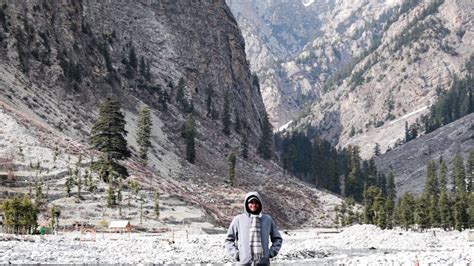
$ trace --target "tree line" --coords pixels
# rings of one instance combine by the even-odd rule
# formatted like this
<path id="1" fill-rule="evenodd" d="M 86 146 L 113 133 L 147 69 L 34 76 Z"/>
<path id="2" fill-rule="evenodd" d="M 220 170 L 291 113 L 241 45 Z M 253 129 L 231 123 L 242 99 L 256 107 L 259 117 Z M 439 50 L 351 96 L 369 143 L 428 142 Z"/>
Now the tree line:
<path id="1" fill-rule="evenodd" d="M 449 90 L 443 90 L 439 87 L 437 90 L 438 99 L 430 108 L 429 114 L 423 116 L 415 123 L 411 125 L 406 124 L 405 129 L 405 142 L 407 142 L 417 138 L 421 132 L 429 133 L 434 131 L 439 128 L 474 112 L 474 53 L 465 64 L 464 69 L 467 74 L 464 78 L 454 77 Z"/>
<path id="2" fill-rule="evenodd" d="M 300 132 L 291 134 L 288 136 L 276 135 L 275 140 L 275 145 L 281 165 L 286 171 L 312 183 L 318 187 L 352 198 L 358 202 L 362 202 L 364 190 L 364 184 L 370 186 L 374 185 L 385 191 L 385 185 L 388 181 L 388 177 L 384 173 L 377 171 L 374 159 L 366 160 L 362 160 L 360 156 L 360 149 L 356 146 L 351 146 L 341 149 L 337 149 L 331 145 L 331 143 L 317 136 L 312 139 L 306 134 Z M 376 154 L 380 152 L 375 150 Z"/>
<path id="3" fill-rule="evenodd" d="M 363 212 L 356 211 L 353 198 L 349 198 L 343 203 L 335 208 L 336 214 L 336 224 L 349 225 L 356 222 L 376 225 L 383 229 L 390 229 L 395 226 L 399 226 L 405 229 L 417 229 L 422 231 L 434 227 L 446 230 L 456 229 L 460 231 L 474 227 L 474 195 L 473 190 L 474 168 L 474 151 L 471 151 L 465 165 L 461 155 L 457 154 L 452 161 L 452 174 L 448 177 L 448 168 L 445 161 L 441 158 L 438 162 L 432 161 L 427 163 L 424 189 L 421 195 L 417 196 L 409 192 L 404 193 L 395 204 L 395 186 L 388 183 L 386 193 L 376 186 L 366 186 L 364 191 Z M 393 181 L 393 176 L 388 179 Z"/>
<path id="4" fill-rule="evenodd" d="M 471 75 L 462 80 L 455 76 L 450 90 L 443 92 L 439 90 L 439 98 L 436 103 L 431 106 L 430 113 L 421 120 L 425 128 L 426 133 L 431 132 L 445 125 L 474 112 L 474 77 L 472 72 Z M 471 64 L 474 64 L 474 54 L 471 58 Z"/>

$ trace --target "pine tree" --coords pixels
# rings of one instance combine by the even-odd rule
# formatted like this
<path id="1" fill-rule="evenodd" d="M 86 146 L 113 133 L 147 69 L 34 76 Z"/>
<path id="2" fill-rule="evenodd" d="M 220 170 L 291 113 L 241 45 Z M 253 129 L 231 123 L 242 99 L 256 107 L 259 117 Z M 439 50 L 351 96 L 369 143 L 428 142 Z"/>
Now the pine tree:
<path id="1" fill-rule="evenodd" d="M 30 163 L 30 168 L 32 168 L 35 172 L 35 197 L 37 200 L 41 200 L 43 197 L 43 183 L 42 178 L 40 181 L 40 177 L 39 177 L 42 171 L 41 168 L 40 162 L 38 160 L 37 164 L 33 165 L 34 164 Z"/>
<path id="2" fill-rule="evenodd" d="M 467 180 L 467 192 L 470 192 L 472 195 L 474 192 L 474 150 L 470 150 L 467 162 L 467 170 L 466 174 Z"/>
<path id="3" fill-rule="evenodd" d="M 429 213 L 430 223 L 432 227 L 439 227 L 441 223 L 440 211 L 439 204 L 439 197 L 437 196 L 431 196 L 433 195 L 429 196 L 429 204 L 430 202 Z"/>
<path id="4" fill-rule="evenodd" d="M 337 194 L 341 194 L 340 182 L 339 177 L 340 179 L 340 170 L 338 164 L 339 164 L 338 160 L 339 158 L 337 150 L 334 147 L 331 152 L 331 156 L 332 162 L 331 166 L 332 170 L 332 176 L 328 189 L 333 192 Z"/>
<path id="5" fill-rule="evenodd" d="M 155 215 L 157 216 L 157 220 L 160 216 L 160 202 L 159 197 L 160 199 L 160 194 L 158 190 L 155 190 L 154 197 L 154 207 Z"/>
<path id="6" fill-rule="evenodd" d="M 375 198 L 374 201 L 373 207 L 374 219 L 374 223 L 382 229 L 385 229 L 387 226 L 387 212 L 385 209 L 385 201 L 386 201 L 381 191 L 379 189 L 379 192 Z"/>
<path id="7" fill-rule="evenodd" d="M 436 161 L 429 161 L 427 167 L 427 171 L 425 181 L 425 185 L 424 190 L 421 201 L 427 208 L 430 226 L 437 226 L 441 223 L 440 218 L 439 206 L 438 201 L 440 193 L 440 188 L 437 176 Z"/>
<path id="8" fill-rule="evenodd" d="M 375 161 L 372 157 L 368 162 L 367 168 L 366 171 L 366 181 L 367 185 L 371 186 L 375 186 L 377 183 L 377 171 L 375 163 Z M 366 163 L 367 165 L 367 161 L 365 161 Z M 384 190 L 386 191 L 385 188 Z"/>
<path id="9" fill-rule="evenodd" d="M 415 223 L 419 225 L 419 227 L 422 231 L 430 227 L 429 206 L 430 204 L 429 199 L 427 195 L 423 195 L 416 200 L 415 219 Z"/>
<path id="10" fill-rule="evenodd" d="M 77 201 L 78 203 L 81 199 L 82 183 L 82 177 L 80 171 L 78 167 L 76 167 L 75 171 L 74 169 L 75 183 L 77 187 Z"/>
<path id="11" fill-rule="evenodd" d="M 89 192 L 94 193 L 97 189 L 97 185 L 95 181 L 94 181 L 91 173 L 86 168 L 84 178 L 88 180 L 88 181 L 87 185 L 86 185 Z"/>
<path id="12" fill-rule="evenodd" d="M 139 148 L 139 157 L 142 163 L 145 165 L 147 164 L 148 155 L 148 150 L 151 146 L 151 140 L 150 142 L 152 124 L 151 119 L 150 110 L 148 106 L 144 106 L 140 111 L 138 120 L 137 125 L 137 141 Z"/>
<path id="13" fill-rule="evenodd" d="M 440 192 L 444 192 L 443 191 L 447 192 L 447 167 L 445 162 L 443 161 L 442 160 L 440 164 L 439 177 L 439 182 Z"/>
<path id="14" fill-rule="evenodd" d="M 467 211 L 468 207 L 467 202 L 468 199 L 466 191 L 466 177 L 463 159 L 460 154 L 457 154 L 453 160 L 453 165 L 454 199 L 454 212 L 453 210 L 454 225 L 455 229 L 460 231 L 465 228 L 467 228 L 467 224 L 469 223 L 469 219 Z"/>
<path id="15" fill-rule="evenodd" d="M 457 192 L 464 193 L 466 190 L 466 184 L 465 179 L 466 175 L 465 174 L 465 170 L 464 166 L 463 159 L 460 154 L 458 154 L 454 157 L 453 162 L 453 178 L 452 176 L 453 184 L 453 192 L 457 194 L 459 193 Z"/>
<path id="16" fill-rule="evenodd" d="M 377 186 L 381 189 L 383 194 L 386 195 L 387 193 L 387 186 L 388 177 L 383 173 L 379 173 L 377 179 Z M 392 171 L 391 169 L 390 171 Z"/>
<path id="17" fill-rule="evenodd" d="M 116 200 L 114 184 L 114 179 L 115 179 L 113 174 L 112 167 L 110 167 L 108 173 L 109 173 L 108 178 L 108 183 L 109 185 L 107 193 L 107 206 L 110 207 L 111 207 L 116 204 Z"/>
<path id="18" fill-rule="evenodd" d="M 66 189 L 67 197 L 70 197 L 71 189 L 72 191 L 72 186 L 74 181 L 73 180 L 73 176 L 72 178 L 73 173 L 70 167 L 68 165 L 68 172 L 67 170 L 68 176 L 65 183 Z"/>
<path id="19" fill-rule="evenodd" d="M 34 229 L 37 225 L 37 220 L 39 211 L 37 207 L 31 200 L 28 196 L 24 195 L 19 195 L 10 199 L 6 199 L 0 206 L 0 208 L 3 212 L 4 216 L 3 224 L 3 228 L 7 233 L 24 234 L 28 233 L 32 233 Z"/>
<path id="20" fill-rule="evenodd" d="M 129 53 L 129 62 L 131 67 L 136 71 L 138 67 L 138 60 L 136 52 L 134 46 L 132 45 L 130 50 Z"/>
<path id="21" fill-rule="evenodd" d="M 242 129 L 242 125 L 239 113 L 238 113 L 236 109 L 235 112 L 235 126 L 234 128 L 236 132 L 240 134 Z"/>
<path id="22" fill-rule="evenodd" d="M 125 138 L 127 132 L 125 129 L 125 121 L 124 116 L 120 110 L 120 105 L 119 101 L 108 98 L 99 106 L 99 115 L 97 120 L 93 126 L 91 131 L 91 135 L 89 139 L 91 146 L 95 149 L 103 153 L 106 156 L 97 162 L 94 162 L 92 168 L 101 173 L 101 177 L 105 180 L 108 174 L 106 171 L 111 165 L 113 171 L 123 178 L 128 177 L 128 173 L 125 167 L 121 166 L 117 161 L 131 157 L 131 154 L 127 147 L 127 142 Z"/>
<path id="23" fill-rule="evenodd" d="M 379 143 L 375 143 L 374 152 L 374 156 L 379 156 L 381 154 L 380 147 Z"/>
<path id="24" fill-rule="evenodd" d="M 414 221 L 414 214 L 413 210 L 415 209 L 416 205 L 415 199 L 411 193 L 407 192 L 406 192 L 400 200 L 399 206 L 398 209 L 399 214 L 398 214 L 400 225 L 404 227 L 406 231 L 407 230 L 413 225 Z"/>
<path id="25" fill-rule="evenodd" d="M 140 61 L 139 69 L 140 73 L 141 76 L 146 79 L 147 73 L 147 65 L 146 65 L 144 56 L 141 56 Z"/>
<path id="26" fill-rule="evenodd" d="M 467 228 L 469 222 L 468 209 L 467 200 L 468 202 L 467 194 L 465 193 L 456 193 L 455 197 L 454 212 L 454 226 L 456 230 L 461 231 L 466 228 Z"/>
<path id="27" fill-rule="evenodd" d="M 236 157 L 235 155 L 232 151 L 228 157 L 229 165 L 229 182 L 231 186 L 234 186 L 235 184 L 235 175 Z"/>
<path id="28" fill-rule="evenodd" d="M 272 150 L 273 136 L 272 127 L 269 121 L 268 116 L 265 111 L 261 125 L 261 129 L 262 133 L 257 151 L 264 159 L 271 159 L 272 155 Z"/>
<path id="29" fill-rule="evenodd" d="M 144 75 L 146 81 L 149 82 L 150 82 L 152 78 L 151 71 L 150 63 L 148 60 L 146 63 L 145 77 Z"/>
<path id="30" fill-rule="evenodd" d="M 448 195 L 446 190 L 442 190 L 441 193 L 440 198 L 438 202 L 438 208 L 440 216 L 440 224 L 443 229 L 446 230 L 451 227 L 450 222 L 451 221 L 450 214 L 450 208 Z"/>
<path id="31" fill-rule="evenodd" d="M 467 211 L 469 223 L 468 226 L 469 228 L 473 228 L 474 226 L 474 194 L 472 191 L 468 196 L 468 207 Z"/>
<path id="32" fill-rule="evenodd" d="M 379 194 L 381 195 L 381 191 L 378 187 L 372 186 L 365 188 L 364 197 L 364 223 L 371 224 L 376 224 L 376 212 L 380 209 L 376 209 L 374 205 Z M 377 204 L 381 204 L 380 200 Z M 383 205 L 381 206 L 376 206 L 379 207 L 383 207 Z"/>
<path id="33" fill-rule="evenodd" d="M 438 197 L 439 195 L 439 186 L 437 177 L 436 172 L 436 164 L 434 161 L 430 161 L 427 166 L 427 172 L 426 176 L 425 181 L 424 193 L 431 196 Z"/>
<path id="34" fill-rule="evenodd" d="M 394 181 L 395 177 L 393 172 L 394 171 L 390 170 L 389 175 L 388 173 L 386 188 L 387 186 L 387 198 L 389 198 L 393 200 L 396 198 L 396 190 Z"/>
<path id="35" fill-rule="evenodd" d="M 53 205 L 50 210 L 50 214 L 51 216 L 50 221 L 49 225 L 50 223 L 51 228 L 55 229 L 54 228 L 59 225 L 59 217 L 61 213 L 60 208 L 54 205 Z"/>
<path id="36" fill-rule="evenodd" d="M 183 135 L 186 140 L 186 160 L 190 163 L 194 164 L 196 155 L 195 148 L 195 131 L 194 120 L 192 116 L 190 116 L 187 121 L 186 123 L 183 131 Z"/>
<path id="37" fill-rule="evenodd" d="M 229 92 L 226 92 L 224 97 L 223 116 L 222 120 L 223 124 L 223 130 L 224 134 L 228 136 L 231 134 L 230 129 L 231 122 L 230 113 Z"/>
<path id="38" fill-rule="evenodd" d="M 244 159 L 248 159 L 248 138 L 247 134 L 243 134 L 245 135 L 242 138 L 241 149 L 242 147 L 242 156 Z"/>
<path id="39" fill-rule="evenodd" d="M 409 129 L 408 125 L 408 121 L 406 121 L 405 124 L 405 142 L 407 142 L 411 140 Z"/>
<path id="40" fill-rule="evenodd" d="M 137 195 L 139 190 L 139 186 L 138 182 L 137 182 L 133 180 L 128 180 L 128 183 L 127 183 L 129 191 L 128 192 L 128 208 L 130 211 L 131 203 L 131 198 L 132 194 L 135 195 Z"/>
<path id="41" fill-rule="evenodd" d="M 363 197 L 363 183 L 361 169 L 360 165 L 361 159 L 360 154 L 360 150 L 358 146 L 348 148 L 352 150 L 352 152 L 349 163 L 350 165 L 348 174 L 345 182 L 346 192 L 346 196 L 352 196 L 356 201 L 361 202 Z"/>
<path id="42" fill-rule="evenodd" d="M 393 228 L 394 222 L 394 211 L 395 207 L 394 203 L 394 199 L 389 196 L 388 196 L 386 200 L 385 201 L 384 209 L 386 217 L 386 228 L 391 229 Z"/>

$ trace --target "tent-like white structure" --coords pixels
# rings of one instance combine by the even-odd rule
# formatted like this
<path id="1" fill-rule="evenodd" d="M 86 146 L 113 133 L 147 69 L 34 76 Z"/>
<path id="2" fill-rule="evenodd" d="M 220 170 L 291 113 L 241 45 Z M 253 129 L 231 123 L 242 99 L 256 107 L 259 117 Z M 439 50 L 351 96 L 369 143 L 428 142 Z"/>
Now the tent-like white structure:
<path id="1" fill-rule="evenodd" d="M 132 227 L 129 221 L 124 220 L 121 220 L 117 221 L 111 221 L 108 227 L 110 231 L 114 231 L 122 233 L 125 232 L 131 233 L 130 232 L 132 228 Z"/>

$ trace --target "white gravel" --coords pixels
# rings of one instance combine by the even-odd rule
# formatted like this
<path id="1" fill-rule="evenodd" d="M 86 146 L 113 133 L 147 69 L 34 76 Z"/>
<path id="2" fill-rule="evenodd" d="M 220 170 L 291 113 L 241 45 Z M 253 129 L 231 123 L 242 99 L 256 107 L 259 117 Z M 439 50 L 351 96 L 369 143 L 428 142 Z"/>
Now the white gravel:
<path id="1" fill-rule="evenodd" d="M 437 230 L 435 236 L 432 231 L 422 233 L 399 230 L 383 230 L 371 225 L 354 225 L 339 233 L 334 229 L 312 229 L 288 231 L 281 231 L 284 240 L 280 254 L 271 262 L 286 264 L 307 264 L 366 265 L 412 265 L 417 261 L 422 265 L 471 265 L 474 261 L 474 243 L 467 241 L 468 231 L 460 232 L 455 231 L 447 232 Z M 0 233 L 0 264 L 65 263 L 128 263 L 132 264 L 167 263 L 229 263 L 233 261 L 227 256 L 223 244 L 225 234 L 193 234 L 180 231 L 157 234 L 135 234 L 127 235 L 98 233 L 95 241 L 81 241 L 80 233 L 68 233 L 63 235 L 31 236 L 15 236 Z M 83 239 L 92 239 L 91 235 L 85 235 Z M 169 244 L 174 239 L 175 243 Z"/>

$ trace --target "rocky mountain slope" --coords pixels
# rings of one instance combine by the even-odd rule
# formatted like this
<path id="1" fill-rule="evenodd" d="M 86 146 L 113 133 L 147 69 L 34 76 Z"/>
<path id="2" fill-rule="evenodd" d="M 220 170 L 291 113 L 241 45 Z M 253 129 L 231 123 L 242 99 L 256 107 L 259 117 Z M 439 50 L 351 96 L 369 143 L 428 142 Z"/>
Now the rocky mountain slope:
<path id="1" fill-rule="evenodd" d="M 246 42 L 252 70 L 257 72 L 261 80 L 263 98 L 273 123 L 278 126 L 294 120 L 293 127 L 300 130 L 314 128 L 323 136 L 342 147 L 351 144 L 361 145 L 361 155 L 366 158 L 371 157 L 375 143 L 379 143 L 382 151 L 393 147 L 397 139 L 403 139 L 405 122 L 414 123 L 436 99 L 436 90 L 447 90 L 454 76 L 465 76 L 464 64 L 472 54 L 474 3 L 466 0 L 446 1 L 406 1 L 398 0 L 377 1 L 373 0 L 359 1 L 281 1 L 228 1 L 242 29 Z M 306 102 L 309 106 L 304 108 Z"/>
<path id="2" fill-rule="evenodd" d="M 261 125 L 265 110 L 257 84 L 253 81 L 245 55 L 245 45 L 236 21 L 224 1 L 205 0 L 189 2 L 181 1 L 96 2 L 92 1 L 72 2 L 39 0 L 23 2 L 8 2 L 0 5 L 0 112 L 2 125 L 0 133 L 1 189 L 3 199 L 29 191 L 35 182 L 43 182 L 43 193 L 48 195 L 46 202 L 42 207 L 42 219 L 48 219 L 48 209 L 52 204 L 60 206 L 62 222 L 68 224 L 79 222 L 97 223 L 102 220 L 131 218 L 137 225 L 139 218 L 140 198 L 144 199 L 144 226 L 150 229 L 196 222 L 202 223 L 202 227 L 228 224 L 233 215 L 241 211 L 243 195 L 249 190 L 259 190 L 263 195 L 266 210 L 273 214 L 282 227 L 328 226 L 333 223 L 333 206 L 340 202 L 339 198 L 307 186 L 295 179 L 283 174 L 280 167 L 257 156 L 255 151 L 261 134 Z M 135 195 L 126 184 L 123 198 L 130 196 L 132 208 L 119 214 L 118 208 L 105 208 L 105 184 L 98 181 L 98 193 L 83 191 L 83 199 L 76 203 L 74 188 L 70 198 L 66 196 L 65 183 L 69 173 L 68 168 L 77 168 L 84 174 L 90 161 L 99 155 L 89 149 L 87 141 L 91 126 L 96 118 L 98 103 L 108 95 L 120 100 L 127 124 L 127 139 L 134 155 L 126 164 L 131 174 L 130 179 L 138 181 L 142 190 Z M 230 137 L 222 133 L 224 95 L 229 95 L 232 123 L 240 118 L 250 143 L 249 159 L 245 160 L 238 155 L 236 171 L 236 188 L 228 184 L 228 156 L 230 152 L 240 153 L 243 136 L 233 130 Z M 153 123 L 152 146 L 147 169 L 137 162 L 136 125 L 138 109 L 145 104 L 151 106 Z M 196 131 L 196 164 L 190 164 L 185 159 L 185 143 L 180 130 L 190 115 L 194 116 Z M 157 220 L 153 210 L 153 191 L 156 187 L 161 193 L 161 218 Z M 294 197 L 306 207 L 294 209 Z M 184 95 L 181 100 L 177 97 L 181 89 Z"/>
<path id="3" fill-rule="evenodd" d="M 407 192 L 419 194 L 423 191 L 426 175 L 426 169 L 428 162 L 433 160 L 437 162 L 443 160 L 447 163 L 449 172 L 452 173 L 452 165 L 451 160 L 457 153 L 461 154 L 466 162 L 468 153 L 474 149 L 474 114 L 471 114 L 458 120 L 409 142 L 375 158 L 378 169 L 387 172 L 392 169 L 395 175 L 395 183 L 397 190 L 397 195 L 400 196 Z"/>

